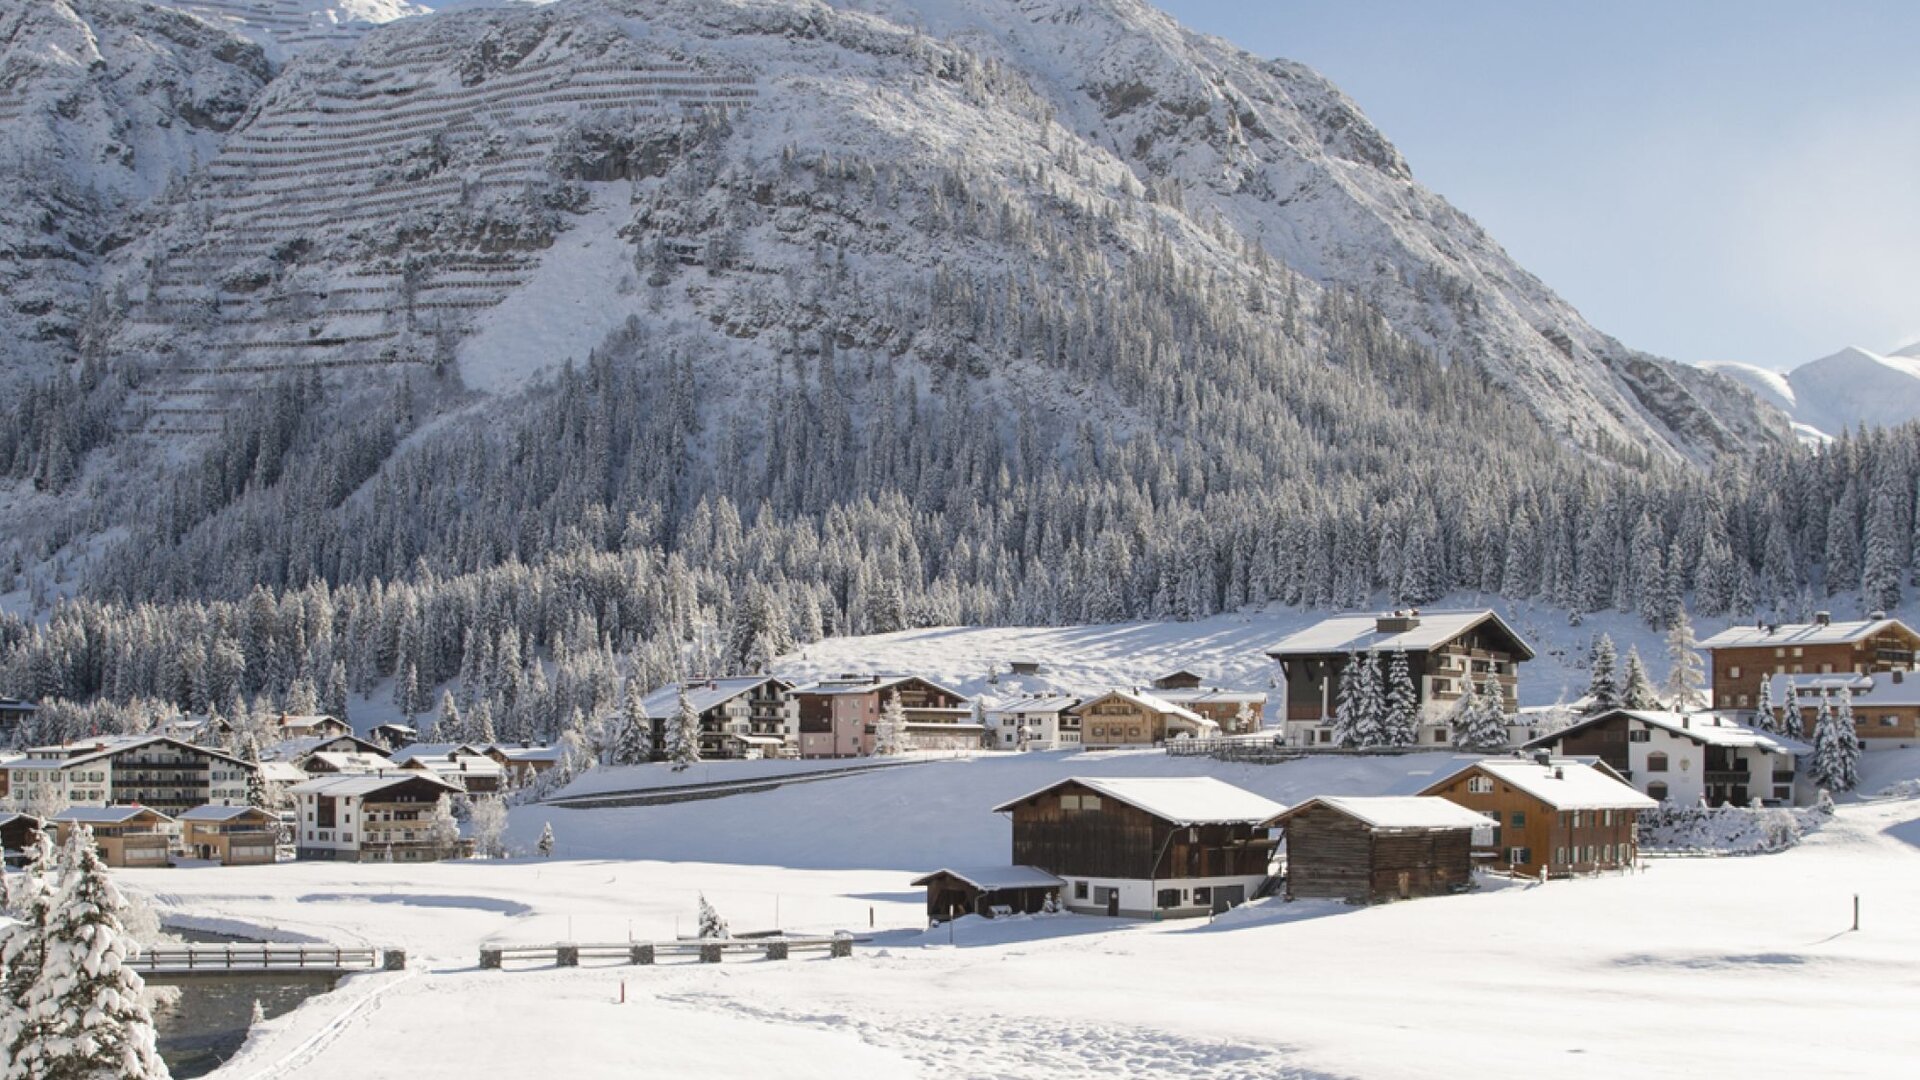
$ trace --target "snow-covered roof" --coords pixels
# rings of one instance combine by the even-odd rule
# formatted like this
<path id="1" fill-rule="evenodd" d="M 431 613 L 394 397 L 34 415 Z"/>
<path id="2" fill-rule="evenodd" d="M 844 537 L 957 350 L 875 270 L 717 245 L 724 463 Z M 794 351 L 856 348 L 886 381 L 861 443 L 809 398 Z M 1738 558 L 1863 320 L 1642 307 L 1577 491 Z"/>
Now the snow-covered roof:
<path id="1" fill-rule="evenodd" d="M 1806 744 L 1786 737 L 1762 731 L 1718 713 L 1708 712 L 1681 713 L 1665 711 L 1615 709 L 1583 720 L 1527 743 L 1526 747 L 1544 747 L 1554 745 L 1571 732 L 1579 731 L 1619 715 L 1624 715 L 1647 726 L 1659 728 L 1703 745 L 1738 749 L 1749 748 L 1798 756 L 1811 753 L 1813 749 Z"/>
<path id="2" fill-rule="evenodd" d="M 993 706 L 989 711 L 996 714 L 1057 714 L 1071 709 L 1081 700 L 1077 697 L 1059 694 L 1036 694 L 1010 699 L 1003 703 Z"/>
<path id="3" fill-rule="evenodd" d="M 338 734 L 321 736 L 302 736 L 281 740 L 260 750 L 260 759 L 263 763 L 270 761 L 297 761 L 314 752 L 339 742 L 345 742 L 359 752 L 383 753 L 380 747 L 352 735 Z"/>
<path id="4" fill-rule="evenodd" d="M 1658 803 L 1592 765 L 1564 758 L 1551 759 L 1545 764 L 1530 759 L 1510 758 L 1486 758 L 1468 765 L 1430 786 L 1428 792 L 1444 787 L 1466 772 L 1477 769 L 1536 798 L 1557 810 L 1622 809 L 1654 809 Z"/>
<path id="5" fill-rule="evenodd" d="M 122 824 L 144 815 L 151 815 L 163 821 L 171 821 L 167 816 L 149 807 L 141 806 L 110 806 L 106 807 L 70 806 L 57 813 L 49 820 L 83 824 Z"/>
<path id="6" fill-rule="evenodd" d="M 351 772 L 355 771 L 368 772 L 392 767 L 393 762 L 385 756 L 364 751 L 350 752 L 337 752 L 323 751 L 309 756 L 308 765 L 318 762 L 335 771 Z"/>
<path id="7" fill-rule="evenodd" d="M 1771 698 L 1775 708 L 1784 707 L 1788 682 L 1792 683 L 1803 709 L 1817 707 L 1820 695 L 1837 695 L 1842 688 L 1850 691 L 1854 708 L 1920 706 L 1920 673 L 1902 672 L 1863 674 L 1845 672 L 1841 673 L 1805 675 L 1776 674 L 1769 677 Z"/>
<path id="8" fill-rule="evenodd" d="M 489 755 L 497 754 L 513 762 L 559 761 L 563 749 L 557 745 L 551 746 L 531 746 L 500 744 L 492 744 L 485 749 Z"/>
<path id="9" fill-rule="evenodd" d="M 1896 628 L 1913 637 L 1914 631 L 1898 620 L 1889 617 L 1863 620 L 1767 625 L 1744 625 L 1729 627 L 1700 643 L 1701 647 L 1709 649 L 1761 647 L 1795 645 L 1852 643 L 1891 628 Z"/>
<path id="10" fill-rule="evenodd" d="M 735 698 L 753 691 L 771 681 L 779 681 L 768 675 L 689 680 L 684 683 L 669 683 L 651 690 L 643 700 L 643 707 L 649 717 L 672 717 L 678 710 L 678 699 L 680 688 L 684 684 L 691 707 L 698 713 L 704 713 Z"/>
<path id="11" fill-rule="evenodd" d="M 995 812 L 1005 812 L 1034 797 L 1072 782 L 1176 825 L 1223 823 L 1266 822 L 1287 810 L 1284 805 L 1212 777 L 1187 777 L 1119 778 L 1078 776 L 1064 779 L 993 808 Z"/>
<path id="12" fill-rule="evenodd" d="M 297 794 L 312 794 L 339 797 L 355 797 L 377 793 L 402 784 L 423 782 L 437 785 L 457 794 L 462 789 L 429 772 L 408 770 L 375 774 L 337 774 L 313 778 L 296 785 L 291 790 Z"/>
<path id="13" fill-rule="evenodd" d="M 1204 726 L 1215 723 L 1184 707 L 1154 693 L 1136 690 L 1112 689 L 1084 700 L 1073 709 L 1079 711 L 1109 698 L 1119 697 L 1155 713 L 1171 714 Z"/>
<path id="14" fill-rule="evenodd" d="M 233 806 L 211 805 L 203 805 L 189 809 L 178 816 L 177 820 L 184 822 L 227 822 L 256 813 L 272 816 L 268 811 L 245 805 Z"/>
<path id="15" fill-rule="evenodd" d="M 189 743 L 174 737 L 162 735 L 139 735 L 135 736 L 112 736 L 78 741 L 66 744 L 31 748 L 27 757 L 0 766 L 6 768 L 58 769 L 91 762 L 159 743 L 217 758 L 230 763 L 244 765 L 248 763 L 221 751 Z"/>
<path id="16" fill-rule="evenodd" d="M 258 766 L 262 780 L 271 783 L 294 784 L 302 782 L 307 778 L 307 774 L 291 762 L 279 761 L 265 761 Z"/>
<path id="17" fill-rule="evenodd" d="M 970 700 L 966 695 L 924 676 L 908 674 L 874 674 L 870 675 L 851 675 L 820 679 L 813 682 L 793 687 L 793 692 L 827 696 L 859 695 L 887 689 L 909 681 L 919 681 L 962 701 Z"/>
<path id="18" fill-rule="evenodd" d="M 19 820 L 25 820 L 39 823 L 41 819 L 19 812 L 0 811 L 0 827 L 6 827 Z"/>
<path id="19" fill-rule="evenodd" d="M 1152 693 L 1166 701 L 1183 704 L 1250 704 L 1265 705 L 1270 695 L 1257 691 L 1235 691 L 1216 688 L 1196 688 L 1171 690 L 1157 689 Z"/>
<path id="20" fill-rule="evenodd" d="M 417 760 L 432 759 L 447 761 L 457 757 L 473 757 L 482 755 L 482 751 L 474 744 L 462 743 L 416 743 L 395 750 L 387 756 L 393 764 L 405 765 Z"/>
<path id="21" fill-rule="evenodd" d="M 785 746 L 785 741 L 782 737 L 776 736 L 729 732 L 726 737 L 731 740 L 754 746 Z"/>
<path id="22" fill-rule="evenodd" d="M 1024 888 L 1056 888 L 1064 886 L 1063 880 L 1043 870 L 1029 866 L 1008 866 L 976 868 L 943 868 L 913 880 L 910 885 L 923 886 L 942 874 L 956 878 L 983 891 Z"/>
<path id="23" fill-rule="evenodd" d="M 1416 616 L 1407 616 L 1417 624 L 1406 630 L 1381 632 L 1378 621 L 1385 616 L 1376 613 L 1346 614 L 1332 617 L 1292 634 L 1267 650 L 1269 656 L 1306 655 L 1344 652 L 1391 651 L 1431 651 L 1491 620 L 1514 644 L 1521 659 L 1532 658 L 1534 650 L 1491 608 L 1471 611 L 1422 611 Z"/>
<path id="24" fill-rule="evenodd" d="M 1340 797 L 1320 796 L 1295 806 L 1282 815 L 1282 820 L 1290 818 L 1315 805 L 1322 805 L 1354 818 L 1376 829 L 1469 829 L 1487 825 L 1490 821 L 1483 815 L 1438 796 L 1402 796 Z"/>

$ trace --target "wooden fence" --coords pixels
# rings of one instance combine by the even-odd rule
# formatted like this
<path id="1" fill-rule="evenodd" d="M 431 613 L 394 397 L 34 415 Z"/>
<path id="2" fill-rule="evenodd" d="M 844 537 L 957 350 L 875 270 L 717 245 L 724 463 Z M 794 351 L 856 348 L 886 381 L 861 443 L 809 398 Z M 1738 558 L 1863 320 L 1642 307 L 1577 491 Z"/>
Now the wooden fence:
<path id="1" fill-rule="evenodd" d="M 700 963 L 719 963 L 727 955 L 758 955 L 768 960 L 789 960 L 794 953 L 823 952 L 829 958 L 851 957 L 854 938 L 845 934 L 828 937 L 791 938 L 787 937 L 676 940 L 664 942 L 635 942 L 604 944 L 562 944 L 481 947 L 479 965 L 482 970 L 501 970 L 509 961 L 549 961 L 558 967 L 578 967 L 583 960 L 617 960 L 633 966 L 652 966 L 659 958 L 671 956 L 696 957 Z"/>

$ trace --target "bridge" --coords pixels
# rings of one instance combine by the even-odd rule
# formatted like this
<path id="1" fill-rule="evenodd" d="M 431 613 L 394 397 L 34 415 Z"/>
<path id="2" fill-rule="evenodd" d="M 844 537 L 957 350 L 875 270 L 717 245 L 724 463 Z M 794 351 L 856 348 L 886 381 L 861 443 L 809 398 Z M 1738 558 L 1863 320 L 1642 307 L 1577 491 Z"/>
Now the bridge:
<path id="1" fill-rule="evenodd" d="M 125 962 L 125 966 L 147 977 L 170 981 L 179 978 L 271 973 L 336 976 L 360 972 L 404 969 L 406 958 L 404 950 L 310 944 L 246 943 L 166 945 L 145 950 Z"/>
<path id="2" fill-rule="evenodd" d="M 685 939 L 663 942 L 629 942 L 606 944 L 560 944 L 481 947 L 479 967 L 484 970 L 500 970 L 511 960 L 549 961 L 560 967 L 579 967 L 583 959 L 614 960 L 627 965 L 645 966 L 655 964 L 657 958 L 669 956 L 696 957 L 703 963 L 718 963 L 728 954 L 757 955 L 767 960 L 789 960 L 793 954 L 811 951 L 824 953 L 827 958 L 851 957 L 855 939 L 846 933 L 825 937 L 789 937 L 778 935 L 748 938 L 708 939 Z"/>

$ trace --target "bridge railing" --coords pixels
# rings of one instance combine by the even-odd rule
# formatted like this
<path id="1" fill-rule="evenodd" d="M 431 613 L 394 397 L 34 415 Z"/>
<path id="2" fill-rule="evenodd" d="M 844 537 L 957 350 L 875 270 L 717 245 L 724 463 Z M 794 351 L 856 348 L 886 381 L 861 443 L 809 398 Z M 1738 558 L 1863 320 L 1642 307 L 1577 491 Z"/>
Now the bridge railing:
<path id="1" fill-rule="evenodd" d="M 142 973 L 170 973 L 240 971 L 350 971 L 404 967 L 404 952 L 394 949 L 303 944 L 273 944 L 235 943 L 162 946 L 144 950 L 126 961 L 126 966 Z"/>
<path id="2" fill-rule="evenodd" d="M 846 933 L 825 937 L 778 937 L 678 940 L 661 942 L 645 942 L 483 946 L 480 952 L 479 968 L 496 971 L 512 961 L 548 961 L 559 967 L 579 967 L 583 959 L 620 960 L 630 965 L 647 966 L 666 956 L 696 957 L 701 963 L 719 963 L 727 955 L 758 955 L 768 960 L 788 960 L 794 953 L 823 952 L 829 958 L 851 957 L 855 939 Z"/>

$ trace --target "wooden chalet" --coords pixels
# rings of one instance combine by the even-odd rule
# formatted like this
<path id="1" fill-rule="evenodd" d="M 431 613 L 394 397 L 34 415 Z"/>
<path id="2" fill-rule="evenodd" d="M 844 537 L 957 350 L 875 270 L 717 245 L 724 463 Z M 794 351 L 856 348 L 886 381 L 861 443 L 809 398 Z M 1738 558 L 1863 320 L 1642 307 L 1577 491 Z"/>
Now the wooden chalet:
<path id="1" fill-rule="evenodd" d="M 7 697 L 0 697 L 0 745 L 21 742 L 20 733 L 31 725 L 37 715 L 39 707 L 35 704 L 23 700 Z"/>
<path id="2" fill-rule="evenodd" d="M 43 819 L 29 814 L 12 812 L 0 812 L 0 862 L 9 867 L 17 867 L 25 861 L 27 851 L 47 824 Z"/>
<path id="3" fill-rule="evenodd" d="M 178 818 L 181 829 L 181 845 L 188 858 L 212 861 L 226 866 L 272 864 L 276 859 L 280 819 L 268 811 L 252 806 L 202 806 L 188 810 Z"/>
<path id="4" fill-rule="evenodd" d="M 1484 815 L 1438 797 L 1318 797 L 1289 809 L 1277 819 L 1285 832 L 1285 894 L 1288 899 L 1322 898 L 1366 904 L 1460 892 L 1471 886 L 1472 840 L 1476 831 L 1491 831 L 1491 821 Z"/>
<path id="5" fill-rule="evenodd" d="M 496 794 L 502 790 L 506 769 L 496 760 L 486 755 L 478 745 L 464 743 L 422 743 L 402 748 L 389 755 L 390 768 L 430 773 L 470 794 Z"/>
<path id="6" fill-rule="evenodd" d="M 986 734 L 984 725 L 973 721 L 970 699 L 956 691 L 925 678 L 909 675 L 848 674 L 795 687 L 788 694 L 796 719 L 799 753 L 802 758 L 832 758 L 865 756 L 873 753 L 878 720 L 889 699 L 898 698 L 907 721 L 900 741 L 907 750 L 958 750 L 980 748 Z"/>
<path id="7" fill-rule="evenodd" d="M 1201 688 L 1204 680 L 1203 676 L 1188 669 L 1179 669 L 1156 677 L 1151 684 L 1151 688 L 1158 691 L 1175 690 L 1188 690 Z"/>
<path id="8" fill-rule="evenodd" d="M 1381 614 L 1351 614 L 1332 617 L 1289 636 L 1267 652 L 1284 672 L 1286 687 L 1282 716 L 1288 742 L 1295 745 L 1331 744 L 1334 740 L 1333 721 L 1340 677 L 1353 657 L 1378 652 L 1384 676 L 1395 653 L 1405 653 L 1421 719 L 1420 743 L 1447 745 L 1453 736 L 1443 718 L 1469 682 L 1481 694 L 1490 676 L 1501 689 L 1507 711 L 1517 709 L 1518 666 L 1534 656 L 1532 648 L 1493 610 L 1426 612 L 1414 609 Z"/>
<path id="9" fill-rule="evenodd" d="M 1776 675 L 1769 676 L 1775 720 L 1784 720 L 1784 707 L 1790 688 L 1800 707 L 1801 729 L 1810 741 L 1823 697 L 1829 709 L 1837 709 L 1842 690 L 1848 695 L 1855 725 L 1855 734 L 1863 751 L 1875 751 L 1920 746 L 1920 674 L 1897 669 L 1889 671 L 1806 676 Z"/>
<path id="10" fill-rule="evenodd" d="M 1684 713 L 1612 709 L 1527 743 L 1525 749 L 1570 758 L 1596 758 L 1650 799 L 1678 806 L 1748 806 L 1756 799 L 1775 805 L 1791 805 L 1810 798 L 1812 791 L 1796 783 L 1799 759 L 1811 755 L 1811 747 L 1800 741 L 1762 731 L 1715 712 Z"/>
<path id="11" fill-rule="evenodd" d="M 392 750 L 419 742 L 419 730 L 411 725 L 396 723 L 383 723 L 370 728 L 366 738 L 386 750 Z"/>
<path id="12" fill-rule="evenodd" d="M 1637 791 L 1605 766 L 1541 755 L 1531 758 L 1489 758 L 1471 763 L 1419 793 L 1444 798 L 1487 816 L 1495 827 L 1485 837 L 1476 837 L 1475 856 L 1521 875 L 1539 877 L 1566 876 L 1630 867 L 1637 857 L 1637 815 L 1657 806 L 1655 801 Z"/>
<path id="13" fill-rule="evenodd" d="M 1115 689 L 1090 698 L 1069 709 L 1069 714 L 1079 719 L 1082 747 L 1092 749 L 1158 745 L 1171 739 L 1204 737 L 1218 734 L 1220 725 L 1193 710 L 1142 690 Z"/>
<path id="14" fill-rule="evenodd" d="M 652 724 L 654 760 L 666 760 L 670 748 L 666 728 L 678 712 L 682 692 L 699 719 L 701 756 L 708 759 L 752 759 L 790 757 L 794 752 L 787 710 L 787 694 L 793 684 L 773 677 L 756 675 L 693 679 L 655 687 L 643 700 L 643 707 Z"/>
<path id="15" fill-rule="evenodd" d="M 1267 880 L 1276 842 L 1270 826 L 1286 807 L 1253 793 L 1209 777 L 1161 778 L 1073 777 L 995 807 L 1012 818 L 1012 864 L 1035 868 L 1065 880 L 1059 896 L 1064 908 L 1081 913 L 1151 917 L 1195 916 L 1226 910 L 1256 896 Z"/>
<path id="16" fill-rule="evenodd" d="M 151 808 L 142 806 L 70 806 L 49 819 L 58 831 L 58 842 L 66 843 L 74 830 L 83 827 L 90 829 L 103 863 L 116 868 L 162 867 L 171 865 L 170 851 L 175 831 L 173 819 Z"/>
<path id="17" fill-rule="evenodd" d="M 1005 914 L 1031 914 L 1043 911 L 1050 896 L 1057 900 L 1065 881 L 1035 867 L 1012 866 L 1008 867 L 943 869 L 916 879 L 910 884 L 927 889 L 927 909 L 930 920 L 936 923 L 971 914 L 989 917 Z"/>
<path id="18" fill-rule="evenodd" d="M 1911 671 L 1920 648 L 1920 633 L 1878 611 L 1865 620 L 1836 622 L 1824 611 L 1808 624 L 1758 624 L 1728 628 L 1700 643 L 1709 654 L 1710 684 L 1716 709 L 1749 710 L 1757 708 L 1760 683 L 1771 675 L 1808 676 Z"/>
<path id="19" fill-rule="evenodd" d="M 295 715 L 283 714 L 278 717 L 275 727 L 276 737 L 282 739 L 340 736 L 351 736 L 353 732 L 351 726 L 341 719 L 325 714 Z"/>
<path id="20" fill-rule="evenodd" d="M 1216 724 L 1220 732 L 1229 735 L 1257 732 L 1263 727 L 1268 695 L 1264 692 L 1227 690 L 1216 686 L 1153 690 L 1153 696 L 1170 703 L 1181 706 Z"/>
<path id="21" fill-rule="evenodd" d="M 510 788 L 523 787 L 558 764 L 562 751 L 560 746 L 539 746 L 528 743 L 515 744 L 492 744 L 485 749 L 486 756 L 502 766 L 504 783 Z"/>

